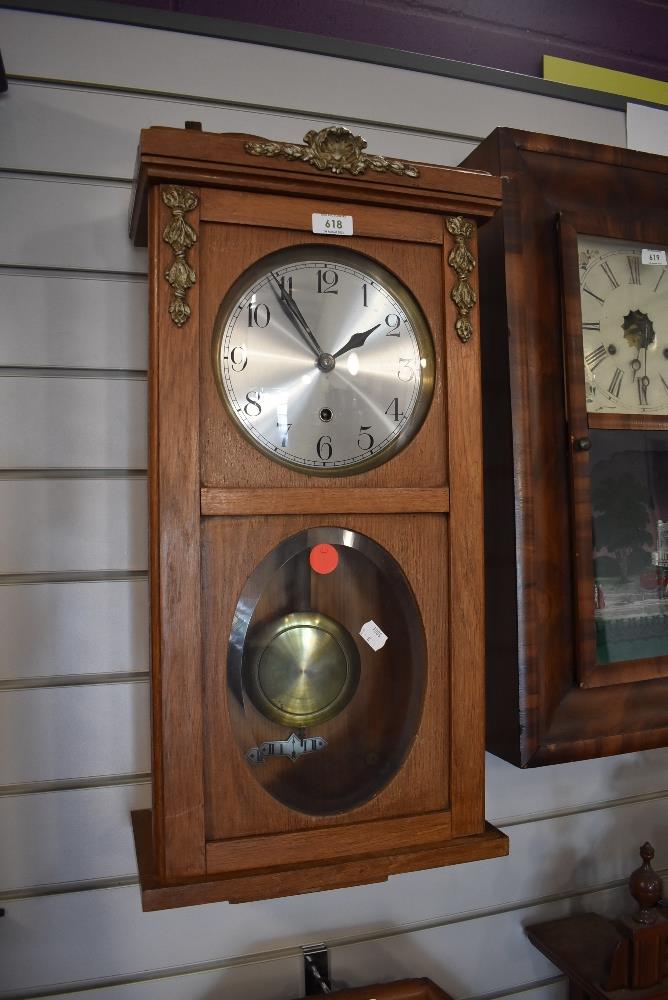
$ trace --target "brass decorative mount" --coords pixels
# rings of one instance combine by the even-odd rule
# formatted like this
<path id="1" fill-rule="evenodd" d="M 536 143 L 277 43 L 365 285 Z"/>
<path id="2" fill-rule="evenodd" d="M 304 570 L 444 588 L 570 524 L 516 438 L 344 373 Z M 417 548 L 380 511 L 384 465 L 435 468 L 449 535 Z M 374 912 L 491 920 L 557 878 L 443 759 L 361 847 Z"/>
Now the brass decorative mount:
<path id="1" fill-rule="evenodd" d="M 371 155 L 364 152 L 367 144 L 363 137 L 354 135 L 349 129 L 342 126 L 329 126 L 319 131 L 311 130 L 304 135 L 304 145 L 266 140 L 246 142 L 244 146 L 247 153 L 254 156 L 283 157 L 289 160 L 300 160 L 322 171 L 329 171 L 335 174 L 349 173 L 354 176 L 363 174 L 370 170 L 380 173 L 391 173 L 412 178 L 419 177 L 419 169 L 412 164 L 378 155 Z"/>
<path id="2" fill-rule="evenodd" d="M 473 327 L 468 316 L 477 302 L 476 294 L 468 279 L 470 274 L 476 266 L 476 262 L 468 247 L 469 242 L 473 234 L 474 224 L 460 216 L 446 218 L 446 227 L 455 240 L 455 246 L 448 255 L 448 262 L 457 275 L 459 280 L 449 295 L 457 308 L 459 315 L 455 325 L 457 333 L 462 342 L 467 342 L 473 334 Z"/>
<path id="3" fill-rule="evenodd" d="M 186 260 L 185 253 L 197 242 L 197 235 L 194 229 L 184 218 L 184 214 L 195 209 L 199 202 L 198 195 L 182 186 L 172 185 L 162 190 L 162 201 L 171 210 L 173 218 L 163 232 L 163 240 L 172 248 L 175 258 L 174 262 L 164 275 L 174 292 L 174 297 L 169 307 L 169 312 L 175 325 L 179 327 L 183 326 L 192 313 L 185 299 L 187 290 L 197 281 L 195 273 Z"/>

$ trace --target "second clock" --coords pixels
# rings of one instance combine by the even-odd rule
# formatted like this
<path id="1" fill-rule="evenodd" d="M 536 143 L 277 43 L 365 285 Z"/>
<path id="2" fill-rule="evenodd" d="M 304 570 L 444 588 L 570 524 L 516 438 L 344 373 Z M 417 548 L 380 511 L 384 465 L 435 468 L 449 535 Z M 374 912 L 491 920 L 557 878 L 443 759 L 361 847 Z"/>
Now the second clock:
<path id="1" fill-rule="evenodd" d="M 666 523 L 668 519 L 668 224 L 664 206 L 668 197 L 668 161 L 663 157 L 538 134 L 499 128 L 471 154 L 466 163 L 495 170 L 505 178 L 504 213 L 480 232 L 480 257 L 497 276 L 481 290 L 485 343 L 483 373 L 486 436 L 488 645 L 488 748 L 517 764 L 532 766 L 661 746 L 668 744 L 668 555 Z"/>

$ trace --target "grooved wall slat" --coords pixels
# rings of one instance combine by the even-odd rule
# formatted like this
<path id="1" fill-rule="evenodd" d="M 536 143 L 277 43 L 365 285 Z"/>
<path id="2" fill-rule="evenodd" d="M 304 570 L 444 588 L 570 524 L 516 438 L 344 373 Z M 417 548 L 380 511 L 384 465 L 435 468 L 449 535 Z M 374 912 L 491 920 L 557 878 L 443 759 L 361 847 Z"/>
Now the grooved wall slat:
<path id="1" fill-rule="evenodd" d="M 89 788 L 0 797 L 0 893 L 25 886 L 136 875 L 134 851 L 128 820 L 129 808 L 145 807 L 150 800 L 148 785 L 126 786 Z M 668 807 L 668 799 L 622 804 L 509 827 L 513 845 L 511 859 L 501 864 L 490 862 L 477 870 L 476 907 L 505 906 L 558 893 L 568 894 L 582 886 L 623 881 L 635 864 L 634 838 L 639 827 L 646 837 L 660 846 L 663 834 L 662 814 Z M 464 866 L 414 877 L 420 892 L 419 908 L 411 903 L 405 903 L 405 919 L 433 919 L 467 909 L 472 868 Z M 94 718 L 102 713 L 107 691 L 93 688 L 87 709 Z M 132 700 L 142 701 L 143 691 L 129 691 L 128 704 L 138 714 Z M 658 847 L 657 867 L 666 866 L 668 852 Z M 117 731 L 125 737 L 130 724 L 119 717 Z M 386 887 L 386 895 L 394 898 L 395 880 Z M 106 749 L 109 759 L 118 752 L 109 745 Z M 35 709 L 43 708 L 43 701 L 35 698 Z M 49 830 L 49 838 L 42 837 L 43 829 Z M 498 817 L 488 813 L 491 822 Z"/>
<path id="2" fill-rule="evenodd" d="M 422 873 L 394 877 L 386 884 L 267 901 L 261 904 L 215 904 L 146 913 L 140 911 L 138 886 L 131 886 L 11 901 L 0 941 L 4 989 L 38 989 L 53 982 L 65 985 L 74 981 L 117 976 L 124 978 L 157 970 L 263 954 L 266 949 L 297 949 L 303 944 L 323 939 L 330 947 L 333 978 L 354 985 L 418 974 L 429 976 L 460 997 L 511 988 L 556 974 L 553 966 L 526 941 L 523 925 L 568 914 L 569 900 L 533 905 L 463 920 L 461 911 L 451 923 L 445 915 L 447 896 L 441 894 L 442 907 L 433 927 L 420 929 L 411 926 L 411 918 L 419 908 L 413 898 L 420 888 L 413 883 Z M 624 904 L 625 890 L 615 889 L 579 897 L 578 906 L 611 913 Z M 49 941 L 49 948 L 35 949 L 33 941 Z"/>
<path id="3" fill-rule="evenodd" d="M 33 169 L 47 157 L 50 171 L 57 173 L 87 174 L 102 177 L 131 179 L 139 133 L 148 123 L 182 128 L 186 120 L 198 119 L 206 131 L 248 133 L 300 142 L 307 131 L 327 123 L 317 117 L 299 116 L 285 112 L 258 111 L 251 108 L 206 105 L 184 100 L 109 92 L 99 92 L 34 83 L 14 83 L 3 107 L 3 127 L 11 131 L 13 141 L 0 149 L 0 165 L 11 170 Z M 406 134 L 365 123 L 362 129 L 370 150 L 376 153 L 446 164 L 458 164 L 476 145 L 475 141 L 418 133 Z M 441 134 L 444 125 L 434 116 L 431 128 Z M 363 117 L 364 109 L 358 106 L 347 113 Z M 386 106 L 386 117 L 392 113 Z"/>
<path id="4" fill-rule="evenodd" d="M 7 585 L 0 588 L 0 681 L 17 681 L 58 676 L 137 672 L 148 670 L 148 586 L 146 580 L 101 581 Z"/>
<path id="5" fill-rule="evenodd" d="M 121 683 L 1 691 L 0 698 L 3 750 L 0 754 L 0 785 L 11 785 L 29 782 L 57 781 L 141 773 L 149 771 L 149 726 L 148 681 Z"/>
<path id="6" fill-rule="evenodd" d="M 150 783 L 144 781 L 131 784 L 70 789 L 37 793 L 0 796 L 0 893 L 36 887 L 42 890 L 50 885 L 132 876 L 135 872 L 134 845 L 129 820 L 130 810 L 150 808 L 151 800 Z"/>
<path id="7" fill-rule="evenodd" d="M 43 366 L 48 367 L 147 370 L 147 292 L 145 279 L 122 279 L 41 273 L 16 273 L 0 271 L 0 299 L 3 303 L 0 318 L 0 364 L 4 366 Z M 52 261 L 51 266 L 58 266 L 58 261 Z"/>
<path id="8" fill-rule="evenodd" d="M 100 480 L 16 480 L 0 481 L 0 512 L 6 529 L 0 535 L 0 574 L 114 570 L 147 570 L 146 484 L 144 480 Z"/>
<path id="9" fill-rule="evenodd" d="M 145 470 L 147 461 L 146 400 L 146 379 L 41 377 L 0 377 L 0 468 L 19 469 L 68 468 Z"/>
<path id="10" fill-rule="evenodd" d="M 0 243 L 0 266 L 73 268 L 140 273 L 146 273 L 146 252 L 132 246 L 126 234 L 130 185 L 59 181 L 11 175 L 4 178 L 0 188 L 0 211 L 5 232 L 13 235 Z"/>

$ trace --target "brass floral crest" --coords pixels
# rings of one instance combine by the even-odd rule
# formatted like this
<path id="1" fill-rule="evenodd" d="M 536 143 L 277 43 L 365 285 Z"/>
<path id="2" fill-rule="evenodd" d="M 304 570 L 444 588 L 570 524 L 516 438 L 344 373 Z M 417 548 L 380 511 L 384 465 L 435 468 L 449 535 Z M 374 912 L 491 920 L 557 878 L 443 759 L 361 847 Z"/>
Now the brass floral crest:
<path id="1" fill-rule="evenodd" d="M 185 299 L 187 291 L 196 282 L 196 274 L 187 262 L 185 254 L 197 241 L 197 235 L 194 229 L 184 218 L 184 214 L 197 207 L 199 200 L 195 193 L 181 186 L 174 185 L 162 189 L 162 200 L 171 211 L 173 218 L 163 232 L 163 239 L 171 248 L 174 253 L 175 259 L 172 265 L 165 273 L 165 278 L 174 291 L 174 296 L 169 306 L 169 312 L 174 323 L 179 327 L 183 326 L 191 314 L 191 309 Z"/>
<path id="2" fill-rule="evenodd" d="M 476 295 L 468 279 L 470 274 L 476 266 L 476 262 L 467 245 L 474 231 L 474 224 L 460 216 L 446 218 L 446 227 L 455 240 L 455 245 L 448 255 L 448 262 L 458 276 L 458 282 L 452 290 L 450 296 L 457 308 L 459 315 L 455 325 L 456 331 L 461 341 L 466 342 L 472 337 L 473 329 L 469 315 L 477 300 Z"/>
<path id="3" fill-rule="evenodd" d="M 414 165 L 382 156 L 364 153 L 367 143 L 361 136 L 357 136 L 343 126 L 329 126 L 319 131 L 311 130 L 304 137 L 304 145 L 262 140 L 246 142 L 244 148 L 252 156 L 283 157 L 289 160 L 300 160 L 322 171 L 329 171 L 335 174 L 349 173 L 356 176 L 370 170 L 380 173 L 389 173 L 414 178 L 419 176 L 419 171 Z"/>

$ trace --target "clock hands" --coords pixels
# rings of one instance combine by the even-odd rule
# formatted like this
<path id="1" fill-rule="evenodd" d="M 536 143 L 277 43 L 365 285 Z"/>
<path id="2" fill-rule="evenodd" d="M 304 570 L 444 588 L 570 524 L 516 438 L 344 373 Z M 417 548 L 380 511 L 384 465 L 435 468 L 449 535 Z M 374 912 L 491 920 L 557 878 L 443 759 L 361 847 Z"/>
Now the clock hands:
<path id="1" fill-rule="evenodd" d="M 291 320 L 297 331 L 310 349 L 315 355 L 319 360 L 324 354 L 317 340 L 303 316 L 293 297 L 280 282 L 275 274 L 271 271 L 269 283 L 285 313 Z"/>
<path id="2" fill-rule="evenodd" d="M 333 356 L 335 359 L 339 357 L 350 350 L 363 346 L 368 337 L 382 324 L 379 323 L 367 330 L 353 334 L 349 339 L 344 346 L 334 353 Z"/>
<path id="3" fill-rule="evenodd" d="M 290 292 L 281 283 L 275 273 L 270 273 L 269 283 L 284 311 L 304 341 L 317 358 L 319 368 L 325 372 L 333 370 L 336 359 L 351 350 L 363 346 L 367 339 L 381 324 L 379 323 L 364 331 L 358 332 L 352 335 L 343 347 L 338 350 L 333 356 L 323 351 Z"/>
<path id="4" fill-rule="evenodd" d="M 647 347 L 645 344 L 644 351 L 644 373 L 640 381 L 640 385 L 639 389 L 641 405 L 648 405 L 647 392 L 650 382 L 650 380 L 647 374 Z"/>

